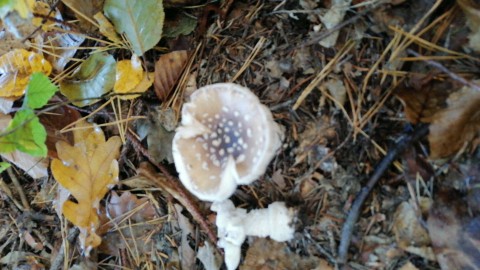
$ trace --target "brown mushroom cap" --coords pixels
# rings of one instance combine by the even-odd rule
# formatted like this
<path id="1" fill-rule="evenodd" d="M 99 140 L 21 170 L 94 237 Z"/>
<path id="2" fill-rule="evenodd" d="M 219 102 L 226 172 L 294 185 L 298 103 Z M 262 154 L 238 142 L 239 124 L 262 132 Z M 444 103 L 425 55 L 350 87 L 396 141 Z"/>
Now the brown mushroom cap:
<path id="1" fill-rule="evenodd" d="M 184 104 L 182 111 L 182 121 L 173 140 L 173 155 L 176 168 L 180 179 L 187 189 L 199 198 L 208 201 L 223 201 L 232 195 L 238 184 L 249 184 L 263 174 L 274 155 L 281 145 L 283 138 L 283 131 L 273 120 L 272 114 L 266 106 L 260 103 L 259 98 L 246 88 L 232 83 L 219 83 L 200 88 L 191 95 L 191 101 Z"/>

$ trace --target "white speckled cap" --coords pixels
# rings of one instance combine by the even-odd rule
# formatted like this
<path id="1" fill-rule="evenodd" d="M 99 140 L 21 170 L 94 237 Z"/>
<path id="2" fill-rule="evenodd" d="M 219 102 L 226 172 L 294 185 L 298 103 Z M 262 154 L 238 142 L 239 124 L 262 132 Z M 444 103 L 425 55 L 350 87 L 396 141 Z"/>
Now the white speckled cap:
<path id="1" fill-rule="evenodd" d="M 184 104 L 182 111 L 182 120 L 173 140 L 173 155 L 176 168 L 179 173 L 179 177 L 186 188 L 200 199 L 208 201 L 223 201 L 232 195 L 238 184 L 249 184 L 265 173 L 266 168 L 281 145 L 283 138 L 283 132 L 279 125 L 273 121 L 272 115 L 269 109 L 259 101 L 258 97 L 247 88 L 231 83 L 219 83 L 203 87 L 195 91 L 191 96 L 190 102 Z"/>

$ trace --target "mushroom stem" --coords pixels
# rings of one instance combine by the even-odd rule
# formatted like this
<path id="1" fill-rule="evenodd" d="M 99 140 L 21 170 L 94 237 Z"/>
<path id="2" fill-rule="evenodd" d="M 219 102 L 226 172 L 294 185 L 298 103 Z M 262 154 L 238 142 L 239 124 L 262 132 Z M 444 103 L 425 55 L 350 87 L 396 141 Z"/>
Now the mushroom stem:
<path id="1" fill-rule="evenodd" d="M 218 229 L 218 234 L 219 240 L 217 244 L 225 250 L 225 262 L 228 269 L 236 269 L 240 261 L 240 249 L 247 236 L 269 237 L 277 241 L 287 241 L 292 239 L 294 235 L 293 218 L 295 214 L 293 210 L 286 207 L 284 202 L 275 202 L 269 205 L 267 209 L 260 209 L 252 210 L 247 213 L 245 209 L 240 208 L 236 208 L 230 200 L 220 202 L 214 202 L 211 207 L 211 210 L 217 212 L 216 224 Z"/>

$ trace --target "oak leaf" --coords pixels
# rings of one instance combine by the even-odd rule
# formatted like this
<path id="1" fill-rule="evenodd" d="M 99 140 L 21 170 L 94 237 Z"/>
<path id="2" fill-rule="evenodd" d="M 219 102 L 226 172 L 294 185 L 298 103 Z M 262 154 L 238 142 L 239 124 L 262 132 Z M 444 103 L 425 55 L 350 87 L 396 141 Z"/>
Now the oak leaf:
<path id="1" fill-rule="evenodd" d="M 21 49 L 16 49 L 5 54 L 0 57 L 0 97 L 20 98 L 24 94 L 31 75 L 35 72 L 40 72 L 49 75 L 52 70 L 52 65 L 39 54 Z"/>
<path id="2" fill-rule="evenodd" d="M 60 141 L 56 144 L 57 152 L 59 159 L 53 159 L 51 166 L 52 174 L 57 181 L 73 195 L 77 202 L 67 201 L 63 204 L 63 215 L 70 221 L 80 229 L 80 239 L 81 245 L 87 255 L 91 248 L 97 247 L 101 242 L 101 238 L 97 235 L 96 231 L 100 224 L 98 213 L 100 201 L 114 184 L 118 182 L 119 169 L 117 160 L 119 153 L 121 142 L 120 138 L 117 136 L 112 137 L 106 141 L 103 132 L 100 128 L 85 122 L 79 122 L 73 132 L 75 144 L 72 146 L 64 141 Z"/>

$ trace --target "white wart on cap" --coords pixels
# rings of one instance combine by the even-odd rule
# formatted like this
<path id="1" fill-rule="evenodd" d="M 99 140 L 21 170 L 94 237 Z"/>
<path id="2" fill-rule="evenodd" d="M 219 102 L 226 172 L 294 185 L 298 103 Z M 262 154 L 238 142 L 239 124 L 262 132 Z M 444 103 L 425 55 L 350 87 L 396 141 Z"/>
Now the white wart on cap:
<path id="1" fill-rule="evenodd" d="M 223 201 L 232 195 L 238 184 L 250 184 L 265 172 L 266 168 L 280 146 L 283 139 L 283 131 L 273 120 L 272 114 L 266 106 L 260 103 L 259 99 L 247 88 L 231 83 L 219 83 L 200 88 L 192 94 L 190 102 L 184 104 L 182 111 L 182 120 L 173 139 L 173 155 L 176 168 L 179 173 L 179 177 L 186 188 L 200 199 L 208 201 Z"/>

